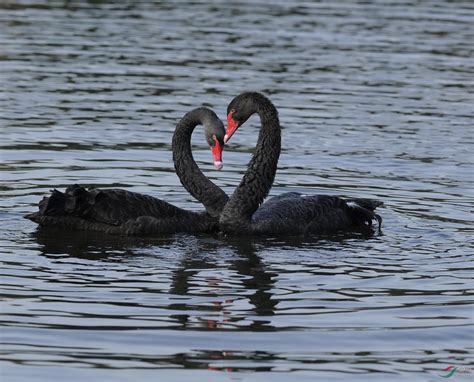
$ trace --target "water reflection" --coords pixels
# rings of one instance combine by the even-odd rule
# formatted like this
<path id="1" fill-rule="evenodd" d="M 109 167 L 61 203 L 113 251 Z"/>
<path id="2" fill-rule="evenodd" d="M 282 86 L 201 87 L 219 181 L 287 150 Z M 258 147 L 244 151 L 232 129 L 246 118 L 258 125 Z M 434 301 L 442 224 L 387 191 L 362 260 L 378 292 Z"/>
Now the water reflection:
<path id="1" fill-rule="evenodd" d="M 278 299 L 274 298 L 275 283 L 280 276 L 279 271 L 269 268 L 259 255 L 263 251 L 281 252 L 293 248 L 311 248 L 340 246 L 344 241 L 365 241 L 373 237 L 374 231 L 369 229 L 351 233 L 342 233 L 338 236 L 317 237 L 253 238 L 227 237 L 220 235 L 208 236 L 176 235 L 172 237 L 154 238 L 126 238 L 88 232 L 73 232 L 57 229 L 40 227 L 31 235 L 43 255 L 54 260 L 61 258 L 74 264 L 74 258 L 96 261 L 104 262 L 104 275 L 108 280 L 108 263 L 127 263 L 142 256 L 143 260 L 136 272 L 127 275 L 125 282 L 130 286 L 143 285 L 136 290 L 146 294 L 153 293 L 166 294 L 173 297 L 172 302 L 160 308 L 172 313 L 164 318 L 175 328 L 183 328 L 214 330 L 271 331 L 278 330 L 266 317 L 275 315 L 278 308 Z M 168 263 L 160 271 L 168 273 L 169 285 L 150 286 L 149 278 L 158 267 L 163 265 L 167 258 Z M 86 273 L 82 275 L 90 288 L 97 281 L 102 285 L 104 281 L 92 277 Z M 338 266 L 330 266 L 319 264 L 323 275 Z M 115 276 L 107 282 L 113 292 Z M 194 300 L 203 298 L 208 302 L 205 306 Z M 150 256 L 157 256 L 148 269 L 146 264 L 150 262 Z M 139 301 L 127 305 L 139 307 L 143 306 Z M 169 254 L 164 258 L 160 257 L 165 249 Z M 243 303 L 249 307 L 234 309 Z M 317 268 L 312 271 L 317 275 Z M 186 312 L 193 312 L 192 316 Z M 79 282 L 81 276 L 77 275 Z"/>
<path id="2" fill-rule="evenodd" d="M 87 287 L 106 287 L 106 295 L 127 286 L 132 287 L 136 284 L 135 301 L 112 301 L 109 297 L 105 300 L 107 304 L 137 311 L 129 315 L 113 314 L 102 315 L 79 313 L 83 319 L 108 318 L 112 323 L 96 327 L 100 331 L 146 330 L 182 330 L 216 332 L 250 331 L 266 333 L 282 330 L 269 318 L 278 314 L 281 297 L 275 295 L 280 272 L 268 265 L 261 256 L 262 251 L 284 251 L 290 248 L 316 247 L 322 243 L 340 244 L 345 240 L 366 241 L 373 236 L 367 231 L 323 238 L 297 237 L 279 239 L 271 238 L 243 238 L 204 235 L 200 236 L 179 235 L 169 238 L 124 238 L 86 232 L 72 232 L 48 228 L 40 228 L 31 235 L 43 255 L 52 260 L 61 259 L 74 265 L 74 258 L 92 261 L 96 264 L 93 268 L 101 267 L 104 278 L 92 279 L 93 270 L 76 273 L 77 280 L 87 281 Z M 270 371 L 287 358 L 280 352 L 264 351 L 244 351 L 236 349 L 234 341 L 230 341 L 227 346 L 217 350 L 199 348 L 198 343 L 188 351 L 159 356 L 155 355 L 139 355 L 125 351 L 118 354 L 100 351 L 95 345 L 90 348 L 48 348 L 52 357 L 68 357 L 72 350 L 76 361 L 95 368 L 112 368 L 137 365 L 146 368 L 179 366 L 194 369 L 234 372 L 245 371 Z M 138 268 L 130 271 L 125 278 L 112 280 L 108 264 L 125 263 L 131 264 L 130 259 L 136 260 L 138 256 L 144 256 Z M 174 264 L 166 263 L 170 285 L 153 285 L 152 276 L 157 266 L 164 265 L 163 261 L 170 261 Z M 317 359 L 313 356 L 301 365 L 300 369 L 311 369 L 311 364 L 319 365 L 333 361 Z M 172 255 L 155 263 L 150 261 L 150 256 L 160 256 L 165 247 Z M 167 304 L 164 299 L 157 305 L 152 305 L 149 300 L 151 295 L 166 295 Z M 64 322 L 64 325 L 48 325 L 49 328 L 66 329 L 84 329 Z M 23 365 L 35 364 L 24 359 Z M 149 313 L 137 313 L 145 308 Z M 289 330 L 303 330 L 295 326 Z M 327 271 L 338 266 L 327 266 Z M 116 326 L 113 321 L 122 322 Z"/>
<path id="3" fill-rule="evenodd" d="M 31 235 L 32 239 L 39 244 L 39 249 L 44 256 L 58 255 L 75 257 L 83 259 L 98 260 L 104 260 L 118 255 L 129 256 L 137 255 L 137 248 L 144 248 L 148 247 L 154 243 L 159 243 L 162 245 L 169 245 L 174 241 L 168 238 L 150 239 L 134 238 L 106 235 L 94 232 L 74 231 L 51 228 L 38 227 Z"/>

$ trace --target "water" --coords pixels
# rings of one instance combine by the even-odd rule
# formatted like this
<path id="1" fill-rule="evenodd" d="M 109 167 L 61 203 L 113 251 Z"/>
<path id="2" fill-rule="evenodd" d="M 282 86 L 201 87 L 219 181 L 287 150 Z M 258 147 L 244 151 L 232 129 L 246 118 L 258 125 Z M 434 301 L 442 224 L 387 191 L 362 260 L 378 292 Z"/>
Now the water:
<path id="1" fill-rule="evenodd" d="M 378 2 L 190 2 L 43 2 L 32 0 L 0 3 L 1 84 L 1 232 L 3 301 L 1 311 L 1 374 L 4 381 L 81 381 L 180 380 L 238 381 L 337 380 L 438 380 L 447 366 L 467 367 L 473 363 L 472 254 L 473 151 L 472 142 L 474 7 L 470 1 Z M 75 183 L 104 187 L 119 187 L 160 197 L 181 207 L 197 210 L 203 208 L 186 193 L 173 171 L 170 143 L 175 124 L 188 110 L 201 105 L 211 106 L 223 119 L 229 100 L 244 90 L 261 90 L 277 104 L 283 128 L 283 147 L 272 195 L 292 191 L 378 198 L 385 202 L 383 234 L 297 239 L 274 238 L 246 240 L 207 235 L 123 239 L 94 234 L 39 230 L 21 215 L 34 211 L 38 201 L 52 189 Z M 211 155 L 200 130 L 193 137 L 195 157 L 208 176 L 230 194 L 238 182 L 255 145 L 258 121 L 254 116 L 234 137 L 224 153 L 225 168 L 220 173 L 213 170 Z"/>

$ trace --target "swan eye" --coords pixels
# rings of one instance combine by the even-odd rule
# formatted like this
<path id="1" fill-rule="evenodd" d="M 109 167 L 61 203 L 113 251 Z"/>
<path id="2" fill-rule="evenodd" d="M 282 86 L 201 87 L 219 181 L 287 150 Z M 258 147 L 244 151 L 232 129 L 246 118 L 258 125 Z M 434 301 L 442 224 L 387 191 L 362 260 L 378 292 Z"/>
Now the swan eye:
<path id="1" fill-rule="evenodd" d="M 210 147 L 214 147 L 216 145 L 217 139 L 216 135 L 214 133 L 211 138 L 208 142 Z"/>

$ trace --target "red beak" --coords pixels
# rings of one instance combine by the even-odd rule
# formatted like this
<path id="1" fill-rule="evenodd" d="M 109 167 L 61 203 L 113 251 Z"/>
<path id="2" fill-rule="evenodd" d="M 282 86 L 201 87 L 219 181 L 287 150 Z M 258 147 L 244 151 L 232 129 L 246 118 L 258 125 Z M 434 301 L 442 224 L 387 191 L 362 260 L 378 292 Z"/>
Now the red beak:
<path id="1" fill-rule="evenodd" d="M 237 122 L 232 118 L 233 112 L 230 112 L 227 116 L 227 126 L 226 133 L 224 137 L 224 143 L 227 143 L 228 141 L 236 131 L 239 126 Z"/>
<path id="2" fill-rule="evenodd" d="M 222 157 L 223 145 L 221 145 L 217 138 L 214 135 L 214 139 L 215 145 L 211 149 L 213 157 L 214 163 L 215 168 L 218 170 L 222 169 L 223 165 L 222 161 Z"/>

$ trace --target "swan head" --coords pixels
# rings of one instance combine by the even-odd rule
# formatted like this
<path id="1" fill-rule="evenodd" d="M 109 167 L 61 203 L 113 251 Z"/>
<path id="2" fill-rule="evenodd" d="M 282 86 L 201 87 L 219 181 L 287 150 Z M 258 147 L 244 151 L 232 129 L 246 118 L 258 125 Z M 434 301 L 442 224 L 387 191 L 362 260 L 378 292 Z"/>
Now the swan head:
<path id="1" fill-rule="evenodd" d="M 266 99 L 262 94 L 254 92 L 244 92 L 233 99 L 228 106 L 227 111 L 227 127 L 224 139 L 224 142 L 227 143 L 240 126 L 246 122 L 254 113 L 258 112 L 262 100 Z"/>
<path id="2" fill-rule="evenodd" d="M 213 156 L 214 166 L 217 170 L 221 170 L 223 166 L 222 158 L 222 154 L 224 147 L 224 142 L 225 130 L 224 125 L 214 112 L 209 109 L 207 109 L 205 114 L 202 119 L 202 123 L 204 127 L 205 134 L 206 140 L 210 147 Z"/>

